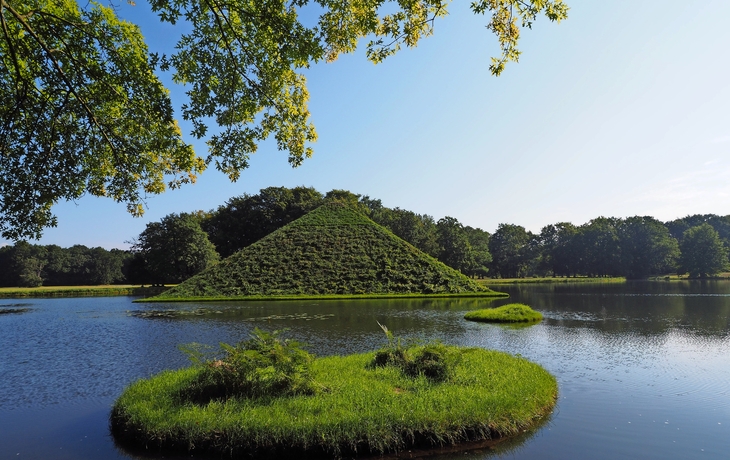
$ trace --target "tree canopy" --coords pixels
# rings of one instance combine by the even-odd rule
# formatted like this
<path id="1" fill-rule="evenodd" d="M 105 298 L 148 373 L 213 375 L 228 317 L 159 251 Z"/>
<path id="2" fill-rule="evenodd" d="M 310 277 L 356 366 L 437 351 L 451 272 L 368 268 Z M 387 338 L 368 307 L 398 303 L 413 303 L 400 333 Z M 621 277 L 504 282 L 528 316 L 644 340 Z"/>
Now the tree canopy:
<path id="1" fill-rule="evenodd" d="M 246 194 L 230 199 L 215 211 L 210 213 L 210 217 L 201 222 L 202 229 L 207 233 L 210 240 L 215 246 L 218 253 L 224 258 L 257 241 L 263 237 L 321 205 L 324 201 L 324 196 L 313 188 L 297 187 L 291 189 L 284 187 L 268 187 L 253 195 Z"/>
<path id="2" fill-rule="evenodd" d="M 722 274 L 728 267 L 728 233 L 730 216 L 696 215 L 663 223 L 652 217 L 638 216 L 625 218 L 599 217 L 579 226 L 564 222 L 547 225 L 537 235 L 515 224 L 500 224 L 493 235 L 481 229 L 463 225 L 457 219 L 447 216 L 436 221 L 432 216 L 398 208 L 387 208 L 380 200 L 342 190 L 331 190 L 324 195 L 312 187 L 270 187 L 261 189 L 258 194 L 234 197 L 214 210 L 168 215 L 159 222 L 150 223 L 137 239 L 131 251 L 108 250 L 77 245 L 64 249 L 54 245 L 42 246 L 20 241 L 11 246 L 0 247 L 0 286 L 71 285 L 107 284 L 123 282 L 141 284 L 177 282 L 215 263 L 219 258 L 216 250 L 224 257 L 236 253 L 321 205 L 329 202 L 342 204 L 365 215 L 411 245 L 470 277 L 593 276 L 624 276 L 628 278 L 641 278 L 674 273 L 704 278 Z"/>
<path id="3" fill-rule="evenodd" d="M 131 257 L 128 252 L 116 249 L 109 251 L 101 247 L 89 248 L 79 244 L 66 249 L 55 245 L 40 246 L 21 241 L 12 246 L 0 247 L 0 286 L 17 286 L 26 287 L 70 285 L 92 285 L 120 283 L 127 280 L 127 266 Z"/>
<path id="4" fill-rule="evenodd" d="M 187 213 L 166 215 L 160 222 L 153 222 L 148 224 L 132 247 L 133 251 L 141 255 L 145 262 L 151 281 L 160 284 L 179 283 L 218 262 L 220 258 L 213 245 L 209 240 L 207 234 L 201 229 L 200 222 L 203 216 Z"/>
<path id="5" fill-rule="evenodd" d="M 511 224 L 499 224 L 497 229 L 490 239 L 488 244 L 489 250 L 492 256 L 492 274 L 500 276 L 504 278 L 513 278 L 525 276 L 527 268 L 529 264 L 530 244 L 533 235 L 522 226 Z"/>
<path id="6" fill-rule="evenodd" d="M 376 63 L 433 33 L 435 20 L 447 15 L 448 0 L 374 0 L 366 2 L 321 0 L 149 0 L 152 9 L 162 22 L 180 25 L 174 53 L 168 56 L 149 50 L 138 27 L 118 17 L 113 6 L 74 0 L 0 0 L 0 235 L 8 239 L 38 238 L 46 227 L 57 225 L 50 208 L 60 200 L 74 200 L 86 194 L 108 197 L 126 203 L 132 215 L 142 215 L 145 196 L 193 181 L 211 163 L 235 181 L 262 140 L 273 137 L 295 167 L 312 154 L 310 143 L 317 138 L 307 105 L 309 96 L 302 70 L 315 62 L 335 60 L 340 54 L 353 52 L 362 38 L 368 38 L 367 59 Z M 507 62 L 519 60 L 518 40 L 522 28 L 529 28 L 540 14 L 555 22 L 567 18 L 567 6 L 560 0 L 474 0 L 469 7 L 476 14 L 488 16 L 487 28 L 496 35 L 502 53 L 491 64 L 491 73 L 499 76 Z M 160 71 L 171 71 L 174 83 L 186 86 L 187 100 L 179 107 L 182 118 L 192 124 L 192 137 L 208 142 L 207 156 L 195 153 L 178 128 L 169 94 L 157 76 Z"/>
<path id="7" fill-rule="evenodd" d="M 680 265 L 680 271 L 684 272 L 688 272 L 691 277 L 700 277 L 704 278 L 726 269 L 728 265 L 728 252 L 721 240 L 719 234 L 710 224 L 704 222 L 701 224 L 690 228 L 685 231 L 680 245 L 681 250 Z"/>

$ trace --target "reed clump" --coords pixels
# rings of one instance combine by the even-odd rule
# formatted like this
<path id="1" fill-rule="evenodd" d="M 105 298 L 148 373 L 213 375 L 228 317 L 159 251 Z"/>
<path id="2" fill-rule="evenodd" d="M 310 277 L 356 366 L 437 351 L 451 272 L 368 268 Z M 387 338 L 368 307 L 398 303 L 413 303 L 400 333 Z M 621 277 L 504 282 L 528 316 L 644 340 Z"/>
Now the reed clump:
<path id="1" fill-rule="evenodd" d="M 378 323 L 385 333 L 387 338 L 387 345 L 375 353 L 371 366 L 376 367 L 392 366 L 398 369 L 406 375 L 414 378 L 422 376 L 435 382 L 441 382 L 447 380 L 454 364 L 448 358 L 449 348 L 442 344 L 437 342 L 419 346 L 405 346 L 401 338 L 396 338 L 386 326 Z"/>
<path id="2" fill-rule="evenodd" d="M 214 400 L 226 400 L 232 398 L 254 398 L 288 396 L 313 394 L 316 390 L 316 386 L 311 375 L 310 369 L 313 356 L 302 348 L 299 342 L 279 338 L 280 331 L 268 332 L 255 328 L 250 338 L 235 345 L 220 344 L 222 356 L 206 360 L 198 347 L 190 346 L 181 348 L 201 370 L 192 383 L 180 393 L 183 402 L 194 402 L 200 404 L 207 404 Z"/>

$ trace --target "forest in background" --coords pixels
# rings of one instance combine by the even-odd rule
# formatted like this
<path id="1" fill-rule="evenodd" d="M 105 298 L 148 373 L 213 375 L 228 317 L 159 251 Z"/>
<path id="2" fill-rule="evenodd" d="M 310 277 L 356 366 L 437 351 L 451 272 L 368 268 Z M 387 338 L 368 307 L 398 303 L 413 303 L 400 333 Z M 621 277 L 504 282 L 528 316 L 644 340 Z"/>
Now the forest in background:
<path id="1" fill-rule="evenodd" d="M 503 223 L 493 233 L 461 224 L 457 219 L 447 216 L 436 221 L 432 216 L 398 208 L 385 208 L 380 200 L 342 190 L 332 190 L 325 195 L 310 187 L 268 187 L 253 195 L 246 194 L 232 198 L 215 210 L 171 214 L 156 222 L 149 223 L 141 234 L 133 240 L 131 250 L 91 248 L 81 245 L 64 248 L 54 245 L 35 245 L 24 241 L 0 248 L 0 286 L 42 286 L 118 284 L 167 284 L 178 283 L 227 257 L 330 200 L 345 201 L 417 248 L 469 276 L 503 278 L 566 276 L 623 276 L 631 280 L 674 273 L 703 278 L 727 270 L 730 241 L 730 217 L 711 214 L 689 216 L 664 223 L 648 215 L 625 218 L 599 217 L 579 226 L 566 222 L 548 224 L 536 235 L 519 225 Z"/>

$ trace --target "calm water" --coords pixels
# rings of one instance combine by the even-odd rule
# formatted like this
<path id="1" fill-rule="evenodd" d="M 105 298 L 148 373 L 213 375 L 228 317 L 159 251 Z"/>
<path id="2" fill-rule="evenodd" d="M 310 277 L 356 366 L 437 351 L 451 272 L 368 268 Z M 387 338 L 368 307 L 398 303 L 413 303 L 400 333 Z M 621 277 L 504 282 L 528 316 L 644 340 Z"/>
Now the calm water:
<path id="1" fill-rule="evenodd" d="M 196 342 L 213 344 L 243 340 L 254 326 L 269 329 L 289 328 L 288 335 L 308 343 L 311 351 L 319 355 L 350 353 L 378 348 L 385 337 L 375 321 L 380 321 L 400 336 L 497 349 L 527 357 L 549 369 L 560 381 L 560 400 L 548 423 L 517 441 L 491 448 L 437 455 L 436 459 L 563 459 L 567 458 L 726 459 L 730 450 L 730 282 L 682 283 L 646 283 L 589 285 L 530 285 L 498 288 L 511 293 L 511 299 L 494 301 L 493 306 L 515 301 L 528 303 L 546 316 L 541 324 L 521 329 L 463 321 L 464 312 L 487 305 L 487 301 L 459 300 L 273 302 L 174 305 L 191 311 L 204 306 L 212 312 L 178 319 L 134 317 L 130 312 L 169 308 L 173 305 L 133 304 L 131 298 L 0 300 L 0 309 L 29 309 L 23 313 L 0 314 L 0 459 L 120 459 L 139 458 L 116 447 L 107 430 L 110 405 L 128 383 L 164 369 L 186 366 L 186 359 L 175 347 L 182 343 Z"/>

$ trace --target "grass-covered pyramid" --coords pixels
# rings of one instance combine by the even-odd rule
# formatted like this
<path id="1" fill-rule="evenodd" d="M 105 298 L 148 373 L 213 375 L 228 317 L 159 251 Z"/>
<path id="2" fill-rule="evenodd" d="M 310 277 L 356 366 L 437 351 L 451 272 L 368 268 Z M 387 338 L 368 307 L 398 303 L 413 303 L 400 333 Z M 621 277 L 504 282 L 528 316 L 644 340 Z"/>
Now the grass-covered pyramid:
<path id="1" fill-rule="evenodd" d="M 160 301 L 208 298 L 222 298 L 313 295 L 317 296 L 340 295 L 449 294 L 497 294 L 419 250 L 368 218 L 356 209 L 343 203 L 334 202 L 326 204 L 258 241 L 226 259 L 155 298 Z"/>

